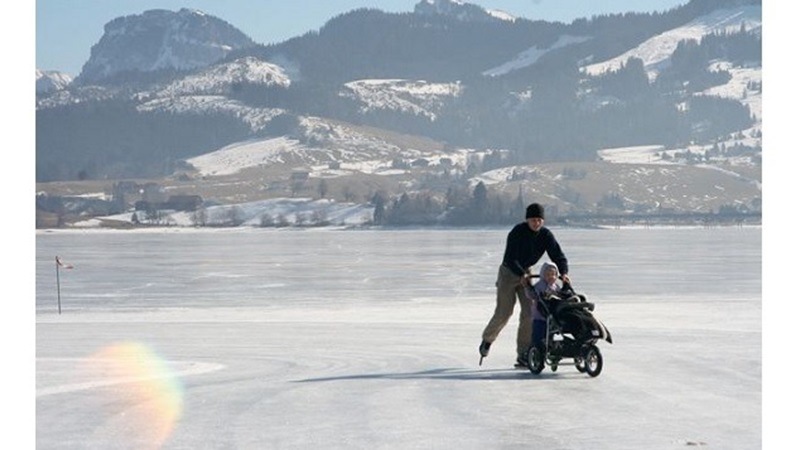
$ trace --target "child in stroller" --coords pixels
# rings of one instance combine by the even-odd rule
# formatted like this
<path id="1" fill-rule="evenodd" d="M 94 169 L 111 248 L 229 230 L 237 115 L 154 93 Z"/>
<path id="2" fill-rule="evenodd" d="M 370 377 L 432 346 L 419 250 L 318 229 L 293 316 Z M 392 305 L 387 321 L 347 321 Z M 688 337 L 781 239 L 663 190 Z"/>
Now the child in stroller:
<path id="1" fill-rule="evenodd" d="M 559 273 L 556 265 L 545 261 L 541 266 L 538 281 L 529 283 L 525 290 L 526 294 L 532 301 L 533 329 L 532 338 L 527 360 L 529 370 L 535 374 L 539 374 L 547 363 L 554 372 L 563 358 L 572 358 L 577 369 L 594 377 L 598 375 L 602 369 L 602 356 L 595 344 L 600 338 L 612 343 L 610 334 L 605 326 L 593 316 L 594 304 L 587 302 L 585 296 L 575 293 L 568 282 L 558 283 Z"/>

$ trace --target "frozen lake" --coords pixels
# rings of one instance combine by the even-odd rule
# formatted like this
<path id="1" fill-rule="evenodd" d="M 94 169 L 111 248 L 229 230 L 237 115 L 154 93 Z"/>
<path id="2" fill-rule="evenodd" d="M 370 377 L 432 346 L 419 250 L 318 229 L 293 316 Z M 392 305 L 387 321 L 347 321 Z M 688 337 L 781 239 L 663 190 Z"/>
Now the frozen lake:
<path id="1" fill-rule="evenodd" d="M 761 449 L 762 428 L 761 297 L 761 228 L 666 228 L 601 230 L 553 229 L 569 259 L 574 286 L 597 304 L 596 314 L 610 328 L 615 344 L 598 343 L 606 362 L 601 376 L 593 379 L 568 366 L 537 376 L 511 367 L 515 357 L 516 311 L 482 366 L 478 366 L 477 344 L 494 307 L 494 282 L 508 228 L 480 230 L 264 230 L 55 231 L 36 234 L 36 448 L 82 449 L 133 448 L 208 449 L 311 448 L 515 448 L 525 445 L 553 449 L 678 449 L 697 446 L 713 449 Z M 60 271 L 62 314 L 57 313 L 55 255 L 76 268 Z"/>

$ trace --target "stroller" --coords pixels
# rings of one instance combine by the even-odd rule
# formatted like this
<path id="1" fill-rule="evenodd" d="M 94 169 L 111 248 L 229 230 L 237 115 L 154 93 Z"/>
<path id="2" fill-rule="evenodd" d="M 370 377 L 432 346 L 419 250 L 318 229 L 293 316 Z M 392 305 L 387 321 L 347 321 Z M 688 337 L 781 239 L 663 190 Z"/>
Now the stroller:
<path id="1" fill-rule="evenodd" d="M 557 295 L 552 294 L 542 298 L 532 293 L 530 289 L 526 289 L 526 294 L 530 292 L 529 297 L 537 302 L 546 319 L 546 332 L 543 346 L 538 346 L 533 342 L 527 353 L 527 365 L 532 374 L 540 374 L 547 364 L 554 373 L 563 359 L 571 359 L 578 371 L 594 377 L 599 375 L 603 367 L 603 359 L 599 349 L 596 345 L 597 341 L 602 339 L 612 344 L 610 332 L 593 314 L 594 304 L 586 301 L 586 296 L 574 293 L 568 285 Z"/>

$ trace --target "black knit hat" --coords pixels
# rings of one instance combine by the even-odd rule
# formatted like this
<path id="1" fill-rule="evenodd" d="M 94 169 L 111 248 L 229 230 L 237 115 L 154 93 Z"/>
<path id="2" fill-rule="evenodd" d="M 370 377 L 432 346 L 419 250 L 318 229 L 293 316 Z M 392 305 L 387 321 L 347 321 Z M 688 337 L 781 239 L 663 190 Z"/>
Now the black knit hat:
<path id="1" fill-rule="evenodd" d="M 537 203 L 532 203 L 527 207 L 526 212 L 526 219 L 533 218 L 539 218 L 544 219 L 544 207 Z"/>

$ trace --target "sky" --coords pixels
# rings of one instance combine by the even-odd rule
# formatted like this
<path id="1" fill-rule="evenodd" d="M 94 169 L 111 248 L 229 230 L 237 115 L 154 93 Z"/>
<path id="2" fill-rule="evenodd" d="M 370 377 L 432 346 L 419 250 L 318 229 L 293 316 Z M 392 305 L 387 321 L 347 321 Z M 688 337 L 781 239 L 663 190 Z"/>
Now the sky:
<path id="1" fill-rule="evenodd" d="M 175 11 L 185 7 L 200 10 L 224 20 L 241 30 L 255 41 L 262 44 L 276 43 L 320 28 L 330 19 L 340 14 L 359 8 L 374 8 L 389 12 L 411 12 L 420 0 L 270 0 L 262 1 L 236 0 L 37 0 L 35 13 L 36 47 L 36 67 L 43 70 L 56 70 L 77 76 L 90 55 L 90 48 L 102 37 L 104 25 L 117 17 L 141 13 L 150 9 L 165 9 Z M 570 22 L 577 18 L 610 13 L 663 11 L 685 4 L 687 0 L 476 0 L 469 2 L 490 9 L 498 9 L 518 17 L 539 20 Z"/>

